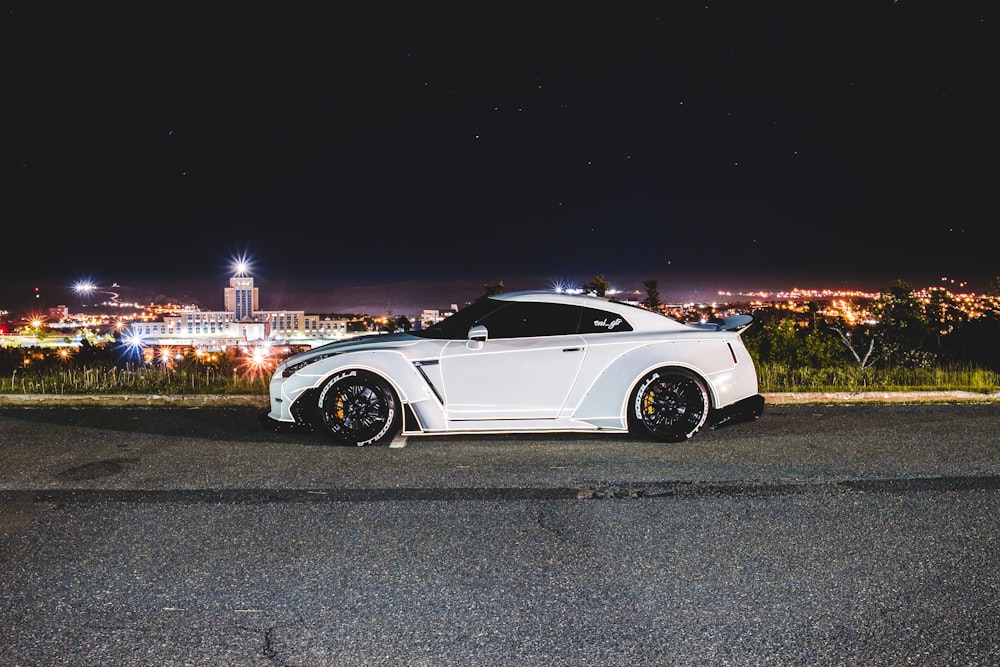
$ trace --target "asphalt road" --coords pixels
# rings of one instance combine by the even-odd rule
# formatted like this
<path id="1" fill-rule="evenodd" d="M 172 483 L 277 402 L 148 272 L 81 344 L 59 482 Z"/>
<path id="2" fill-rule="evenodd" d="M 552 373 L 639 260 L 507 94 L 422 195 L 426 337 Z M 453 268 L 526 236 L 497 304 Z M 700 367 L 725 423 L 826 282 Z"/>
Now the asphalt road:
<path id="1" fill-rule="evenodd" d="M 411 438 L 402 449 L 332 447 L 321 434 L 267 432 L 256 423 L 256 408 L 2 408 L 0 421 L 0 665 L 1000 665 L 1000 405 L 988 404 L 774 405 L 756 422 L 703 432 L 686 444 L 664 445 L 617 436 Z"/>

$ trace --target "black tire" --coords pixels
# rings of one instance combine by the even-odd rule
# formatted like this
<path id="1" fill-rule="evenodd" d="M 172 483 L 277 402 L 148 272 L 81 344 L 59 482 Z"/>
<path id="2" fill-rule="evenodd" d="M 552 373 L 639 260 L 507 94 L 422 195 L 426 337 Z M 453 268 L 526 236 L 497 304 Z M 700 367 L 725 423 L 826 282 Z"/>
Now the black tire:
<path id="1" fill-rule="evenodd" d="M 401 406 L 395 392 L 386 381 L 374 374 L 365 371 L 353 370 L 340 373 L 328 381 L 321 390 L 317 402 L 318 423 L 324 428 L 340 443 L 361 446 L 389 441 L 399 432 L 401 424 Z"/>
<path id="2" fill-rule="evenodd" d="M 650 373 L 638 383 L 630 398 L 628 409 L 629 431 L 634 435 L 666 442 L 676 442 L 689 439 L 699 431 L 706 422 L 710 408 L 709 396 L 703 381 L 692 373 L 681 369 L 661 369 Z"/>

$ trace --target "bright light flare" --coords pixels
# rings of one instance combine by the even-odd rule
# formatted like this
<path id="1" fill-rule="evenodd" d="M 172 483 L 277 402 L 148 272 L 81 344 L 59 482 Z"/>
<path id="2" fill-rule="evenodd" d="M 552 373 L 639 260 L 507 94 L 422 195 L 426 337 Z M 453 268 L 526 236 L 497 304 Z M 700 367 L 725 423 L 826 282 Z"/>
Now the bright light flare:
<path id="1" fill-rule="evenodd" d="M 235 276 L 240 277 L 246 276 L 252 271 L 252 265 L 249 257 L 245 252 L 232 258 L 232 266 Z"/>
<path id="2" fill-rule="evenodd" d="M 269 349 L 265 347 L 256 347 L 248 352 L 243 363 L 243 371 L 245 376 L 260 377 L 270 374 L 274 367 L 274 361 L 269 354 Z"/>
<path id="3" fill-rule="evenodd" d="M 169 346 L 162 346 L 158 351 L 157 358 L 164 367 L 169 368 L 174 360 L 174 355 Z"/>
<path id="4" fill-rule="evenodd" d="M 110 296 L 110 302 L 115 305 L 118 305 L 119 294 L 107 288 L 96 285 L 91 279 L 83 279 L 74 283 L 72 287 L 73 291 L 79 296 L 84 297 L 88 297 L 97 293 L 106 294 Z M 117 288 L 119 287 L 117 283 L 113 283 L 112 287 Z"/>
<path id="5" fill-rule="evenodd" d="M 46 324 L 47 318 L 44 314 L 38 311 L 26 312 L 22 320 L 24 322 L 32 329 L 39 330 Z"/>
<path id="6" fill-rule="evenodd" d="M 141 358 L 144 356 L 144 351 L 147 346 L 142 336 L 133 332 L 131 335 L 123 336 L 122 341 L 128 354 L 134 356 Z"/>
<path id="7" fill-rule="evenodd" d="M 585 292 L 580 288 L 565 282 L 559 280 L 551 283 L 550 286 L 551 290 L 557 293 L 564 294 L 581 294 Z"/>

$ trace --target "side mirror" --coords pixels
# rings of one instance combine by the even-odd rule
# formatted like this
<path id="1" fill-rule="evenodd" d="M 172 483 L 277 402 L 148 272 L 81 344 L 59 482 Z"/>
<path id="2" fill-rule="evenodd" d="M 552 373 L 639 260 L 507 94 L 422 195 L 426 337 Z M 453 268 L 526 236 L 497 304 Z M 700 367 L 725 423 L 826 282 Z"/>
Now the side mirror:
<path id="1" fill-rule="evenodd" d="M 470 328 L 468 335 L 468 340 L 471 342 L 485 343 L 488 339 L 488 329 L 483 325 L 475 325 Z"/>
<path id="2" fill-rule="evenodd" d="M 483 325 L 475 325 L 468 331 L 468 337 L 467 348 L 476 350 L 481 349 L 483 345 L 488 338 L 488 333 L 487 328 Z"/>

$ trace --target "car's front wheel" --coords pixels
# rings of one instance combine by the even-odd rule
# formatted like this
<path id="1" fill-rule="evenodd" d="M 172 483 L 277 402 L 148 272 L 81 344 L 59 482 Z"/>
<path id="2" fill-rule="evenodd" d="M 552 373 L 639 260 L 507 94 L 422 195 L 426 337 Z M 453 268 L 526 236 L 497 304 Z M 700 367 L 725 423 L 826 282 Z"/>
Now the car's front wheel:
<path id="1" fill-rule="evenodd" d="M 336 440 L 342 443 L 360 446 L 388 441 L 399 432 L 401 421 L 401 412 L 398 398 L 390 385 L 383 379 L 367 371 L 353 370 L 337 374 L 324 385 L 317 400 L 317 410 L 320 423 Z"/>
<path id="2" fill-rule="evenodd" d="M 631 395 L 628 407 L 629 431 L 636 435 L 667 442 L 678 442 L 692 437 L 706 422 L 710 407 L 708 393 L 702 380 L 692 373 L 681 369 L 661 369 L 648 374 L 640 381 Z"/>

